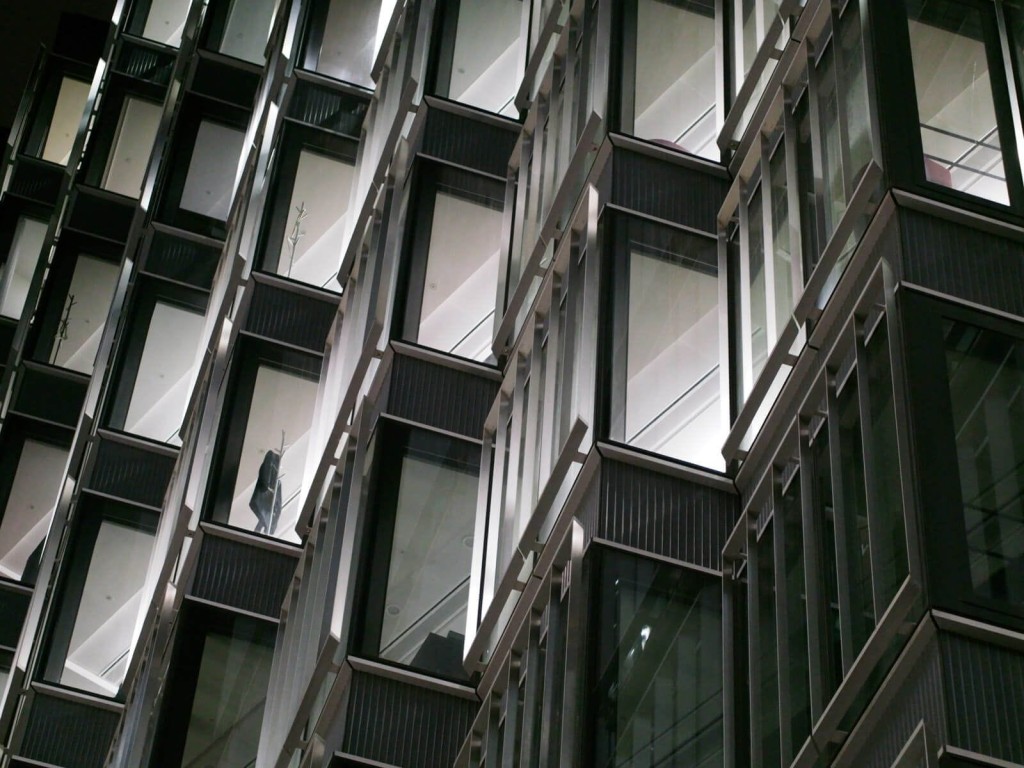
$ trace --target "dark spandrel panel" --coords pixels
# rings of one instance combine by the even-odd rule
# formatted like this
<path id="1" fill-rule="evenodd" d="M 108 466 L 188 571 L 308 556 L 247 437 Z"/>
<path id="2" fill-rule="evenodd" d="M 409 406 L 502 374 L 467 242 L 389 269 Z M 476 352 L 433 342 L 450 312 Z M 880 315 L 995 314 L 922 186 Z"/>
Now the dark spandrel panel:
<path id="1" fill-rule="evenodd" d="M 345 753 L 391 765 L 421 768 L 447 768 L 452 765 L 469 730 L 477 708 L 476 702 L 356 670 L 353 675 L 349 696 L 348 710 L 343 747 Z"/>
<path id="2" fill-rule="evenodd" d="M 468 116 L 454 113 L 438 108 L 431 108 L 428 113 L 421 151 L 425 154 L 494 175 L 503 177 L 507 175 L 509 160 L 518 136 L 518 125 L 511 123 L 507 126 L 499 126 L 489 121 L 475 120 Z"/>
<path id="3" fill-rule="evenodd" d="M 21 757 L 67 768 L 101 768 L 104 764 L 119 718 L 119 713 L 79 703 L 44 695 L 36 695 L 27 718 L 25 734 L 20 753 Z"/>
<path id="4" fill-rule="evenodd" d="M 392 415 L 477 439 L 482 438 L 484 422 L 497 394 L 498 383 L 491 379 L 402 354 L 395 354 L 386 411 Z"/>
<path id="5" fill-rule="evenodd" d="M 59 195 L 64 168 L 53 164 L 25 157 L 19 157 L 14 167 L 8 194 L 13 195 L 41 203 L 47 206 L 54 206 Z"/>
<path id="6" fill-rule="evenodd" d="M 6 364 L 7 358 L 10 351 L 17 324 L 9 319 L 4 318 L 0 318 L 0 371 Z"/>
<path id="7" fill-rule="evenodd" d="M 605 460 L 602 464 L 602 491 L 600 503 L 596 508 L 597 520 L 589 526 L 598 537 L 628 546 L 715 570 L 721 570 L 721 551 L 737 519 L 739 506 L 738 496 L 691 481 L 658 473 L 652 470 L 616 461 Z"/>
<path id="8" fill-rule="evenodd" d="M 890 768 L 922 720 L 927 724 L 930 736 L 934 735 L 936 744 L 946 744 L 946 722 L 943 704 L 943 690 L 938 645 L 933 643 L 930 647 L 926 648 L 907 673 L 902 683 L 886 707 L 859 753 L 855 754 L 849 764 L 869 768 Z"/>
<path id="9" fill-rule="evenodd" d="M 76 13 L 63 13 L 60 18 L 53 48 L 55 53 L 72 59 L 94 65 L 102 54 L 109 29 L 111 24 L 109 20 Z"/>
<path id="10" fill-rule="evenodd" d="M 127 38 L 121 38 L 118 43 L 113 66 L 114 70 L 141 80 L 161 85 L 168 85 L 172 74 L 175 58 L 174 52 L 170 50 L 159 50 Z"/>
<path id="11" fill-rule="evenodd" d="M 717 232 L 717 215 L 728 191 L 729 185 L 727 178 L 620 148 L 615 148 L 612 169 L 612 203 L 623 207 L 713 234 Z"/>
<path id="12" fill-rule="evenodd" d="M 85 485 L 89 489 L 123 499 L 154 507 L 161 506 L 175 465 L 176 457 L 146 450 L 139 446 L 122 443 L 100 437 L 96 450 L 95 462 Z"/>
<path id="13" fill-rule="evenodd" d="M 298 562 L 298 553 L 292 555 L 208 534 L 204 537 L 191 593 L 196 597 L 277 619 L 280 614 L 284 598 Z"/>
<path id="14" fill-rule="evenodd" d="M 135 200 L 115 200 L 104 194 L 96 194 L 84 188 L 79 188 L 73 199 L 66 227 L 81 232 L 90 234 L 104 239 L 121 243 L 126 242 L 135 212 Z"/>
<path id="15" fill-rule="evenodd" d="M 201 57 L 197 64 L 191 85 L 191 91 L 249 109 L 253 104 L 259 84 L 260 76 L 258 72 L 251 71 L 223 62 Z"/>
<path id="16" fill-rule="evenodd" d="M 26 615 L 30 599 L 30 595 L 19 591 L 15 591 L 0 585 L 0 647 L 12 648 L 16 647 L 24 619 Z"/>
<path id="17" fill-rule="evenodd" d="M 949 727 L 949 743 L 953 746 L 1013 763 L 1024 763 L 1024 655 L 1007 649 L 957 635 L 943 634 L 940 638 Z M 978 681 L 991 681 L 987 685 Z"/>
<path id="18" fill-rule="evenodd" d="M 1024 314 L 1024 244 L 922 213 L 903 209 L 899 212 L 903 244 L 902 275 L 907 281 L 964 299 L 1018 315 Z"/>
<path id="19" fill-rule="evenodd" d="M 156 232 L 153 237 L 148 251 L 144 258 L 142 269 L 146 272 L 191 285 L 207 290 L 211 287 L 218 266 L 220 255 L 219 249 L 164 232 Z"/>
<path id="20" fill-rule="evenodd" d="M 302 122 L 335 132 L 355 137 L 359 137 L 364 119 L 369 105 L 369 97 L 364 98 L 300 79 L 296 82 L 294 95 L 289 106 L 289 117 Z"/>
<path id="21" fill-rule="evenodd" d="M 319 299 L 306 293 L 295 292 L 276 285 L 255 283 L 253 297 L 246 317 L 245 330 L 253 334 L 303 348 L 321 354 L 324 348 L 328 331 L 337 311 L 336 301 L 329 299 Z"/>
<path id="22" fill-rule="evenodd" d="M 45 368 L 24 367 L 19 376 L 13 408 L 16 412 L 39 419 L 64 425 L 73 429 L 77 424 L 84 400 L 88 382 L 85 378 L 73 378 Z"/>

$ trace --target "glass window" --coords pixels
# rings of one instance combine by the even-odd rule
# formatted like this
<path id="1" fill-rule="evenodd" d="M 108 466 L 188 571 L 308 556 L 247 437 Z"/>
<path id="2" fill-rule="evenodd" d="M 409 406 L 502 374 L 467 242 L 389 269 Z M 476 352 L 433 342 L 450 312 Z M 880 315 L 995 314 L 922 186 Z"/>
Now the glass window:
<path id="1" fill-rule="evenodd" d="M 47 360 L 51 364 L 91 375 L 100 340 L 116 288 L 120 271 L 118 263 L 83 254 L 76 259 L 71 281 L 64 298 L 59 317 L 55 315 L 49 325 L 53 327 Z"/>
<path id="2" fill-rule="evenodd" d="M 53 512 L 59 498 L 68 452 L 68 448 L 34 439 L 24 439 L 19 451 L 3 462 L 5 473 L 13 471 L 12 479 L 6 497 L 3 514 L 0 520 L 0 577 L 34 584 L 40 561 L 43 543 L 48 533 Z"/>
<path id="3" fill-rule="evenodd" d="M 394 429 L 388 436 L 393 456 L 383 458 L 381 466 L 392 467 L 376 479 L 378 523 L 373 546 L 369 592 L 369 616 L 364 639 L 368 652 L 387 660 L 451 678 L 465 678 L 462 662 L 479 472 L 479 446 L 415 430 Z"/>
<path id="4" fill-rule="evenodd" d="M 112 149 L 101 186 L 107 190 L 131 197 L 139 197 L 145 172 L 162 115 L 162 104 L 128 96 L 124 101 Z"/>
<path id="5" fill-rule="evenodd" d="M 381 6 L 379 0 L 331 0 L 326 3 L 319 3 L 312 12 L 305 67 L 323 75 L 372 89 L 374 84 L 370 73 L 374 62 L 377 31 Z"/>
<path id="6" fill-rule="evenodd" d="M 112 405 L 111 425 L 115 428 L 160 442 L 181 445 L 179 433 L 196 371 L 204 324 L 203 299 L 182 293 L 180 297 L 157 295 L 144 296 L 137 310 L 123 354 L 118 392 Z"/>
<path id="7" fill-rule="evenodd" d="M 273 632 L 268 628 L 240 617 L 232 620 L 231 634 L 212 632 L 206 635 L 203 643 L 194 695 L 192 699 L 181 764 L 182 768 L 195 765 L 247 766 L 255 763 L 273 655 Z"/>
<path id="8" fill-rule="evenodd" d="M 299 153 L 285 226 L 280 234 L 279 255 L 275 270 L 277 274 L 321 287 L 330 287 L 339 269 L 344 247 L 351 191 L 355 170 L 351 163 L 314 152 L 303 148 Z"/>
<path id="9" fill-rule="evenodd" d="M 695 154 L 718 161 L 716 113 L 716 22 L 713 2 L 694 2 L 690 0 L 637 0 L 635 38 L 631 46 L 635 53 L 635 63 L 627 62 L 631 104 L 628 117 L 634 136 L 680 147 Z M 624 129 L 631 130 L 628 122 Z"/>
<path id="10" fill-rule="evenodd" d="M 760 186 L 751 198 L 748 208 L 747 224 L 748 230 L 748 271 L 750 316 L 749 339 L 751 354 L 751 373 L 748 379 L 752 385 L 764 367 L 770 347 L 767 325 L 768 316 L 767 309 L 764 226 L 764 215 L 762 195 Z"/>
<path id="11" fill-rule="evenodd" d="M 202 119 L 199 125 L 185 178 L 179 208 L 221 221 L 225 221 L 229 213 L 234 187 L 234 182 L 244 143 L 244 131 Z"/>
<path id="12" fill-rule="evenodd" d="M 984 33 L 984 21 L 978 8 L 951 0 L 909 0 L 907 5 L 912 58 L 926 179 L 933 183 L 1007 205 L 1009 199 Z"/>
<path id="13" fill-rule="evenodd" d="M 421 212 L 415 236 L 413 265 L 405 314 L 405 336 L 423 345 L 475 360 L 490 358 L 497 293 L 503 216 L 500 189 L 486 180 L 472 178 L 470 174 L 441 173 L 438 185 L 426 193 L 432 207 Z"/>
<path id="14" fill-rule="evenodd" d="M 776 333 L 780 334 L 790 318 L 794 307 L 793 293 L 794 275 L 788 192 L 789 188 L 786 165 L 786 146 L 785 139 L 781 140 L 770 161 L 771 212 L 772 236 L 773 240 L 772 257 L 774 261 L 774 288 Z"/>
<path id="15" fill-rule="evenodd" d="M 589 652 L 591 672 L 587 689 L 591 726 L 588 730 L 595 766 L 656 765 L 723 766 L 722 634 L 721 585 L 719 580 L 665 564 L 622 553 L 600 550 L 595 574 L 594 607 L 588 630 L 593 644 Z"/>
<path id="16" fill-rule="evenodd" d="M 612 437 L 633 445 L 706 466 L 725 468 L 720 451 L 724 436 L 720 400 L 719 298 L 716 241 L 627 218 L 615 227 L 623 233 L 617 249 L 621 266 L 616 278 L 616 310 L 611 421 Z"/>
<path id="17" fill-rule="evenodd" d="M 959 322 L 947 321 L 944 326 L 946 361 L 958 460 L 964 524 L 972 585 L 976 593 L 987 598 L 1018 604 L 1024 603 L 1024 342 L 1004 334 Z"/>
<path id="18" fill-rule="evenodd" d="M 781 756 L 779 701 L 779 672 L 777 638 L 774 538 L 773 522 L 769 521 L 762 533 L 756 547 L 756 596 L 758 644 L 756 650 L 757 657 L 751 665 L 757 679 L 759 707 L 757 712 L 761 744 L 756 745 L 756 753 L 761 755 L 761 764 L 765 766 L 780 766 Z"/>
<path id="19" fill-rule="evenodd" d="M 141 37 L 175 47 L 179 47 L 191 0 L 150 0 L 145 12 L 145 22 L 141 31 Z"/>
<path id="20" fill-rule="evenodd" d="M 219 36 L 219 41 L 214 48 L 221 53 L 253 63 L 262 65 L 265 60 L 265 51 L 277 6 L 278 0 L 230 0 L 227 6 L 223 29 Z M 224 14 L 223 3 L 214 10 L 214 18 Z"/>
<path id="21" fill-rule="evenodd" d="M 124 679 L 131 654 L 137 620 L 149 603 L 143 598 L 144 584 L 154 541 L 157 519 L 154 513 L 109 502 L 91 502 L 97 507 L 83 511 L 71 547 L 70 557 L 64 564 L 63 588 L 52 633 L 46 675 L 48 681 L 104 696 L 116 696 Z"/>
<path id="22" fill-rule="evenodd" d="M 522 74 L 522 23 L 523 3 L 519 0 L 459 0 L 445 4 L 444 24 L 449 29 L 454 27 L 454 47 L 442 52 L 438 76 L 438 92 L 454 100 L 511 117 L 519 117 L 514 102 Z"/>
<path id="23" fill-rule="evenodd" d="M 228 429 L 238 434 L 228 434 L 224 468 L 218 483 L 218 502 L 224 511 L 213 516 L 232 526 L 296 542 L 300 541 L 294 530 L 297 519 L 318 384 L 316 374 L 255 359 L 243 365 Z M 244 398 L 239 390 L 250 388 L 251 393 Z M 307 367 L 312 369 L 316 361 L 312 360 Z"/>
<path id="24" fill-rule="evenodd" d="M 63 165 L 67 163 L 84 113 L 90 87 L 89 83 L 65 76 L 61 80 L 40 156 L 44 160 Z"/>
<path id="25" fill-rule="evenodd" d="M 788 738 L 791 754 L 785 756 L 787 765 L 793 760 L 811 731 L 810 685 L 808 651 L 807 607 L 800 485 L 800 476 L 796 475 L 790 482 L 781 496 L 781 512 L 775 517 L 780 564 L 784 569 L 784 599 L 781 610 L 785 610 L 779 633 L 780 641 L 785 643 L 783 657 L 788 660 L 783 669 L 787 708 L 783 712 L 783 726 L 789 729 Z"/>
<path id="26" fill-rule="evenodd" d="M 26 300 L 31 281 L 41 255 L 48 224 L 44 221 L 23 217 L 17 220 L 7 259 L 3 266 L 0 284 L 0 315 L 16 319 L 20 317 Z"/>

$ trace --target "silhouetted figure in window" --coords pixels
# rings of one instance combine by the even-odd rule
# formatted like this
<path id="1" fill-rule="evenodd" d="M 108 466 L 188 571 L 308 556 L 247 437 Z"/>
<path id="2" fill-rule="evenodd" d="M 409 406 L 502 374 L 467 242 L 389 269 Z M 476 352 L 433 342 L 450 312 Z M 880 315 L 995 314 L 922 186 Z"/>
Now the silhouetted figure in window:
<path id="1" fill-rule="evenodd" d="M 254 531 L 274 535 L 282 507 L 282 498 L 281 485 L 279 480 L 280 456 L 276 451 L 268 450 L 265 455 L 259 470 L 254 490 L 249 503 L 250 508 L 256 516 L 259 521 Z"/>

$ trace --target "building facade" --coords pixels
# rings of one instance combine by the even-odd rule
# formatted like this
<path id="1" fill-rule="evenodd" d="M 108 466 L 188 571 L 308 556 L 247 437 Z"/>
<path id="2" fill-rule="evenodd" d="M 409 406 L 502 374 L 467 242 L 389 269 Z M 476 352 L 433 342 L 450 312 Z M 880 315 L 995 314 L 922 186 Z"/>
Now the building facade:
<path id="1" fill-rule="evenodd" d="M 1007 0 L 120 0 L 109 24 L 69 18 L 38 63 L 2 158 L 0 241 L 0 766 L 458 767 L 943 768 L 1024 766 L 1024 5 Z"/>

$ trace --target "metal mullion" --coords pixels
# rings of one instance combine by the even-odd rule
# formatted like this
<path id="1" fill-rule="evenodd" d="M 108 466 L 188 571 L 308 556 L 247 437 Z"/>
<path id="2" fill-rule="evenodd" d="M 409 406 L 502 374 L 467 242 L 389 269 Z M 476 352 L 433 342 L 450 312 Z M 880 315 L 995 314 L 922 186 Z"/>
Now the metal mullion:
<path id="1" fill-rule="evenodd" d="M 576 744 L 581 704 L 583 700 L 586 669 L 584 658 L 586 653 L 587 623 L 589 596 L 589 586 L 583 572 L 584 541 L 585 537 L 583 528 L 579 521 L 573 521 L 569 534 L 571 542 L 569 591 L 565 597 L 566 629 L 563 635 L 562 652 L 564 659 L 562 682 L 562 719 L 560 731 L 561 742 L 559 746 L 560 766 L 572 766 L 578 755 Z"/>
<path id="2" fill-rule="evenodd" d="M 861 431 L 861 448 L 865 482 L 870 568 L 873 610 L 876 626 L 888 606 L 882 604 L 878 583 L 875 577 L 877 570 L 875 559 L 882 548 L 881 533 L 875 519 L 880 510 L 880 501 L 879 480 L 875 477 L 874 466 L 869 453 L 875 444 L 870 413 L 871 396 L 867 363 L 865 330 L 861 319 L 855 317 L 855 371 L 858 394 L 859 423 Z"/>
<path id="3" fill-rule="evenodd" d="M 849 565 L 846 530 L 846 513 L 845 506 L 846 496 L 843 491 L 843 462 L 837 392 L 834 375 L 829 371 L 826 390 L 827 410 L 827 427 L 829 434 L 829 457 L 832 488 L 833 533 L 836 556 L 835 564 L 840 621 L 840 643 L 844 673 L 849 670 L 856 656 L 853 640 L 853 620 L 850 596 Z"/>
<path id="4" fill-rule="evenodd" d="M 1008 97 L 1012 126 L 1017 149 L 1018 178 L 1024 174 L 1024 128 L 1018 94 L 1022 93 L 1022 85 L 1018 78 L 1010 45 L 1005 9 L 1003 2 L 995 2 L 996 23 L 998 32 L 1000 50 L 1004 68 L 1004 75 L 1009 92 Z M 1024 193 L 1024 190 L 1015 189 L 1019 182 L 1011 185 L 1009 172 L 1007 175 L 1007 184 L 1011 200 L 1014 192 Z M 1004 168 L 1007 164 L 1005 154 L 1001 149 L 1000 153 L 1003 158 Z"/>
<path id="5" fill-rule="evenodd" d="M 520 693 L 519 682 L 520 677 L 518 667 L 514 660 L 510 658 L 509 667 L 509 679 L 503 698 L 504 715 L 505 723 L 502 753 L 501 768 L 516 768 L 514 759 L 517 737 L 519 714 L 519 697 Z"/>
<path id="6" fill-rule="evenodd" d="M 823 669 L 822 646 L 824 639 L 821 635 L 822 618 L 820 612 L 823 585 L 818 582 L 817 575 L 820 571 L 818 566 L 819 556 L 815 546 L 816 536 L 813 502 L 813 463 L 810 449 L 809 424 L 803 424 L 800 429 L 799 462 L 803 549 L 808 635 L 808 655 L 809 677 L 812 682 L 810 691 L 812 722 L 817 721 L 823 712 L 826 703 L 822 693 Z"/>
<path id="7" fill-rule="evenodd" d="M 775 575 L 776 640 L 778 672 L 780 743 L 784 765 L 788 765 L 794 757 L 794 746 L 791 740 L 791 729 L 785 726 L 792 721 L 792 695 L 790 689 L 790 675 L 782 673 L 790 663 L 791 655 L 789 648 L 789 631 L 790 621 L 786 590 L 785 538 L 788 534 L 785 518 L 781 472 L 774 464 L 771 470 L 771 490 L 774 512 L 773 516 Z"/>
<path id="8" fill-rule="evenodd" d="M 763 740 L 760 721 L 758 714 L 762 711 L 760 696 L 760 677 L 764 672 L 759 662 L 760 640 L 759 601 L 760 575 L 759 571 L 760 557 L 757 539 L 756 516 L 747 511 L 743 516 L 746 532 L 748 597 L 747 602 L 747 651 L 750 680 L 748 701 L 751 715 L 749 724 L 750 734 L 750 768 L 764 768 L 761 758 L 760 749 Z"/>
<path id="9" fill-rule="evenodd" d="M 543 673 L 543 695 L 541 704 L 540 751 L 538 766 L 542 768 L 554 768 L 548 758 L 550 754 L 550 741 L 552 734 L 553 708 L 561 705 L 561 701 L 556 702 L 552 700 L 558 669 L 564 662 L 564 643 L 561 634 L 561 628 L 564 621 L 563 610 L 560 599 L 561 585 L 564 575 L 560 574 L 556 577 L 553 573 L 546 595 L 548 601 L 545 663 Z M 563 659 L 559 659 L 559 650 Z"/>
<path id="10" fill-rule="evenodd" d="M 551 295 L 546 320 L 546 330 L 547 342 L 541 346 L 542 354 L 546 356 L 545 374 L 541 382 L 544 392 L 542 400 L 544 407 L 539 419 L 542 435 L 539 465 L 539 474 L 538 489 L 542 488 L 551 472 L 553 455 L 561 446 L 555 446 L 557 431 L 555 416 L 558 409 L 556 403 L 557 393 L 558 365 L 560 357 L 561 333 L 559 290 L 558 280 L 553 280 L 550 287 Z"/>
<path id="11" fill-rule="evenodd" d="M 786 161 L 787 199 L 790 234 L 791 269 L 791 284 L 794 307 L 803 290 L 804 282 L 804 261 L 802 229 L 802 209 L 799 190 L 797 160 L 798 152 L 797 142 L 798 128 L 794 115 L 795 104 L 792 91 L 789 87 L 784 87 L 783 121 L 785 157 Z"/>
<path id="12" fill-rule="evenodd" d="M 817 45 L 808 40 L 807 45 L 807 59 L 806 63 L 807 79 L 806 97 L 808 101 L 808 117 L 811 135 L 811 150 L 813 170 L 817 239 L 822 251 L 828 240 L 826 229 L 826 221 L 824 199 L 824 186 L 826 182 L 824 175 L 823 142 L 820 121 L 820 104 L 818 82 L 817 78 L 813 76 L 818 55 Z M 816 263 L 821 257 L 821 253 L 813 255 Z"/>
<path id="13" fill-rule="evenodd" d="M 511 426 L 509 444 L 508 485 L 504 489 L 504 505 L 501 530 L 503 541 L 507 536 L 509 560 L 498 564 L 498 570 L 503 572 L 512 561 L 518 542 L 519 529 L 518 522 L 518 505 L 522 487 L 518 480 L 524 446 L 523 437 L 526 403 L 524 395 L 526 384 L 529 377 L 529 365 L 522 354 L 516 353 L 512 363 L 516 368 L 514 389 L 511 401 Z"/>
<path id="14" fill-rule="evenodd" d="M 507 409 L 511 408 L 511 397 L 499 390 L 499 397 L 503 401 L 498 409 L 498 421 L 496 430 L 494 454 L 495 458 L 492 479 L 492 487 L 488 513 L 486 553 L 483 565 L 481 605 L 481 620 L 486 611 L 485 604 L 489 605 L 494 595 L 499 571 L 504 569 L 498 566 L 502 555 L 506 501 L 505 479 L 508 473 L 506 469 L 511 459 L 511 442 Z"/>
<path id="15" fill-rule="evenodd" d="M 540 617 L 535 610 L 531 610 L 529 618 L 529 638 L 525 661 L 526 665 L 524 702 L 523 711 L 523 726 L 521 735 L 520 764 L 517 768 L 534 768 L 528 764 L 535 731 L 540 727 L 537 715 L 538 711 L 538 688 L 542 678 L 543 671 L 540 667 L 540 651 L 539 647 Z"/>
<path id="16" fill-rule="evenodd" d="M 529 401 L 524 418 L 524 432 L 525 446 L 523 460 L 523 478 L 519 490 L 521 498 L 517 505 L 520 513 L 518 518 L 515 538 L 517 544 L 532 514 L 534 505 L 534 480 L 537 470 L 536 436 L 541 420 L 543 381 L 540 375 L 541 359 L 544 350 L 539 347 L 537 338 L 542 331 L 538 328 L 534 328 L 535 337 L 529 363 L 530 371 L 529 377 L 530 383 Z"/>

